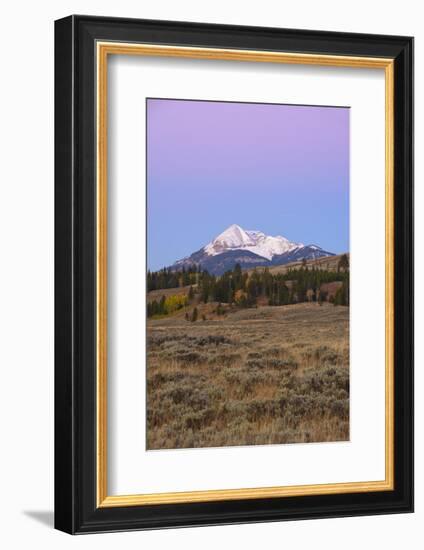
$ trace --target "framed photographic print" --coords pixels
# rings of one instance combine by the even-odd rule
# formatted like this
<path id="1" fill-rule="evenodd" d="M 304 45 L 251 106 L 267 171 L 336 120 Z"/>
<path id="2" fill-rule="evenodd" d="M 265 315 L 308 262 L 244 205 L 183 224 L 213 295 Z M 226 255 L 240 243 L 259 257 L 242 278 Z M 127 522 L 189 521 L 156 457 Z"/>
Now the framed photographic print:
<path id="1" fill-rule="evenodd" d="M 55 526 L 72 534 L 125 530 L 405 512 L 413 511 L 413 38 L 403 37 L 76 16 L 55 21 L 55 278 Z"/>

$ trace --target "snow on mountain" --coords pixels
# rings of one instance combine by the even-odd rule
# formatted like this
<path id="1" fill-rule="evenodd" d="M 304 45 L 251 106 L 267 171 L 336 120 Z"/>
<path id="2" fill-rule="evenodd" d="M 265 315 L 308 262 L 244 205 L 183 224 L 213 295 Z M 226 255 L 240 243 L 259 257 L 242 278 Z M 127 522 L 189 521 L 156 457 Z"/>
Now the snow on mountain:
<path id="1" fill-rule="evenodd" d="M 225 250 L 232 249 L 237 249 L 255 246 L 255 239 L 250 235 L 244 229 L 237 225 L 234 224 L 230 226 L 223 232 L 219 235 L 211 242 L 204 247 L 206 254 L 213 256 L 221 253 Z"/>
<path id="2" fill-rule="evenodd" d="M 262 267 L 276 265 L 283 265 L 288 263 L 335 255 L 331 252 L 328 252 L 316 245 L 305 245 L 301 243 L 292 242 L 281 236 L 269 236 L 260 231 L 244 229 L 234 223 L 205 246 L 190 255 L 175 262 L 172 267 L 177 270 L 194 265 L 198 265 L 212 274 L 219 275 L 238 264 L 243 268 Z"/>
<path id="3" fill-rule="evenodd" d="M 281 236 L 268 236 L 259 231 L 245 230 L 234 223 L 203 248 L 204 252 L 210 256 L 214 256 L 230 250 L 246 250 L 270 260 L 276 255 L 280 255 L 303 245 L 300 243 L 294 243 Z"/>

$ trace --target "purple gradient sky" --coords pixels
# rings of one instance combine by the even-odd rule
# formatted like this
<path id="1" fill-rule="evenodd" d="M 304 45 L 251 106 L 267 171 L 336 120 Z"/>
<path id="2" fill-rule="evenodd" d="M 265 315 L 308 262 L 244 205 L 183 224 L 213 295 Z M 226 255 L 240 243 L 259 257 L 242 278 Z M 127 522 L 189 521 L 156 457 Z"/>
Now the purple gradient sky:
<path id="1" fill-rule="evenodd" d="M 349 250 L 349 109 L 345 108 L 147 99 L 147 133 L 148 269 L 156 270 L 196 251 L 233 223 L 271 235 L 282 235 L 291 240 L 320 246 L 338 254 Z"/>

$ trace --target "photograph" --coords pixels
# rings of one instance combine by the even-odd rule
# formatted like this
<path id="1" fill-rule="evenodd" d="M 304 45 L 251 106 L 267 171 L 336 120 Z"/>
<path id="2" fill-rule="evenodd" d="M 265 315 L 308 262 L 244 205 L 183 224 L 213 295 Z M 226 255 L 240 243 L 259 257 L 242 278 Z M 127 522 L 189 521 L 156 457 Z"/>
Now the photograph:
<path id="1" fill-rule="evenodd" d="M 345 441 L 349 440 L 349 164 L 349 107 L 297 105 L 150 98 L 146 99 L 147 217 L 147 450 Z"/>

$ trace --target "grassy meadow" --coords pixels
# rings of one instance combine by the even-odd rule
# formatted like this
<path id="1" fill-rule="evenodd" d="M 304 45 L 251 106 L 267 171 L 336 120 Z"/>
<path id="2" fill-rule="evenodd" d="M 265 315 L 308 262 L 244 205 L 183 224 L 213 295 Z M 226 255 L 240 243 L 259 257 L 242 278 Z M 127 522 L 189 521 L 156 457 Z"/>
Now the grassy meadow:
<path id="1" fill-rule="evenodd" d="M 169 315 L 156 315 L 147 320 L 148 349 L 147 366 L 147 449 L 164 449 L 339 441 L 349 440 L 349 306 L 316 301 L 272 306 L 265 305 L 245 308 L 209 301 L 205 303 L 197 302 L 197 320 L 191 323 L 186 306 Z M 188 289 L 179 289 L 182 295 Z"/>

